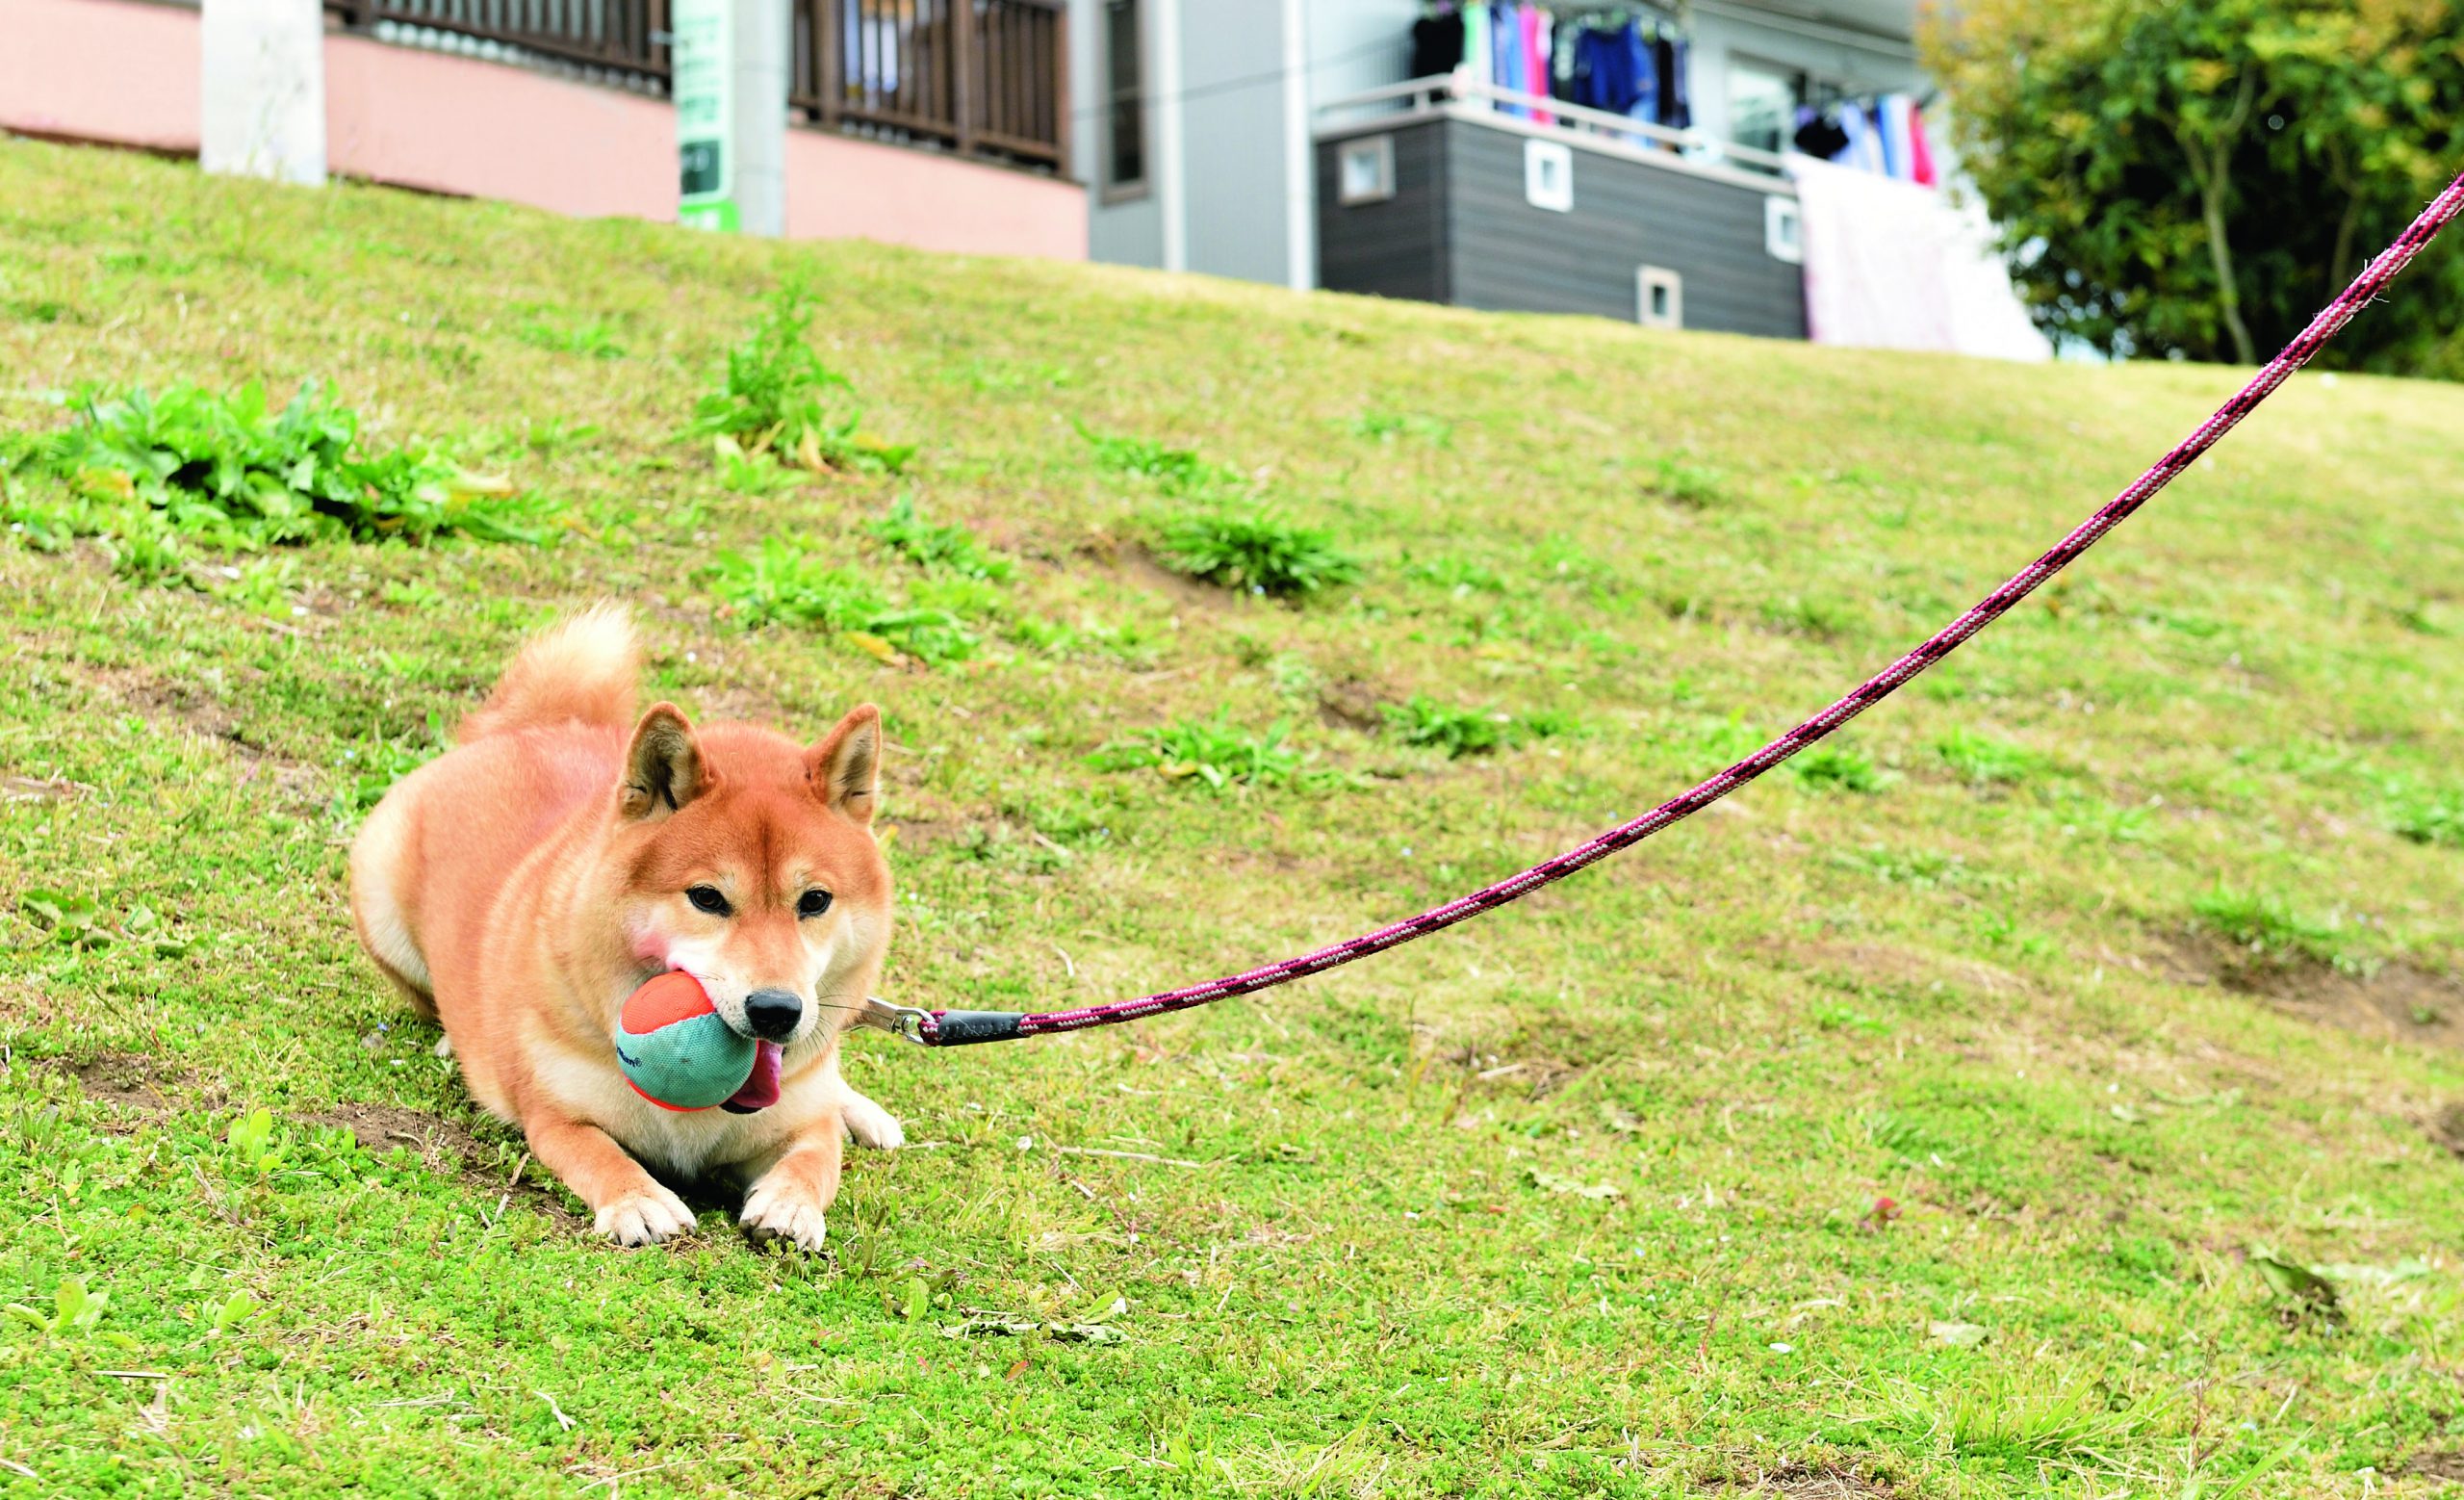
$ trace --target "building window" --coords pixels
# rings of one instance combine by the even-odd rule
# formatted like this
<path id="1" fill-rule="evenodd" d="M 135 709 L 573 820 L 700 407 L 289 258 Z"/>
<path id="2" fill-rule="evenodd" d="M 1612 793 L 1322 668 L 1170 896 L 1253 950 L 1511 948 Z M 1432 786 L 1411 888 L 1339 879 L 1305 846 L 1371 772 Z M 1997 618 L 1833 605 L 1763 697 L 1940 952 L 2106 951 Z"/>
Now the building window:
<path id="1" fill-rule="evenodd" d="M 1766 251 L 1774 258 L 1788 264 L 1802 265 L 1804 256 L 1800 208 L 1797 199 L 1771 194 L 1765 198 Z"/>
<path id="2" fill-rule="evenodd" d="M 1643 266 L 1637 271 L 1637 321 L 1645 327 L 1677 329 L 1682 327 L 1682 280 L 1679 272 L 1661 268 Z"/>
<path id="3" fill-rule="evenodd" d="M 1788 149 L 1794 134 L 1796 110 L 1807 98 L 1807 79 L 1804 72 L 1743 59 L 1732 59 L 1728 74 L 1731 139 L 1739 144 L 1774 154 Z"/>
<path id="4" fill-rule="evenodd" d="M 1142 192 L 1146 188 L 1145 98 L 1143 90 L 1142 0 L 1104 0 L 1102 14 L 1106 109 L 1101 185 L 1108 195 L 1124 196 Z"/>
<path id="5" fill-rule="evenodd" d="M 1528 140 L 1526 143 L 1526 199 L 1532 206 L 1557 212 L 1571 212 L 1574 206 L 1571 147 L 1561 142 Z"/>
<path id="6" fill-rule="evenodd" d="M 1394 141 L 1392 135 L 1380 135 L 1342 143 L 1338 155 L 1338 194 L 1340 204 L 1347 207 L 1390 200 L 1395 194 Z"/>

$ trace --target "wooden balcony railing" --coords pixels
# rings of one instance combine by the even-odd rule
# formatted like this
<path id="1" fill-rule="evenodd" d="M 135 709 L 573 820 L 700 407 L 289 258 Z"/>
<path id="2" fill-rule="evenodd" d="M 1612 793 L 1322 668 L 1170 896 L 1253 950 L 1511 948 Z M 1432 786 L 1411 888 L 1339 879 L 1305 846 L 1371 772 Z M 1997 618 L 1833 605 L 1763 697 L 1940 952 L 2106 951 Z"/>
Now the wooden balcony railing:
<path id="1" fill-rule="evenodd" d="M 1069 119 L 1065 0 L 788 0 L 791 16 L 791 81 L 786 105 L 810 124 L 1063 173 L 1066 168 Z M 669 0 L 324 0 L 326 11 L 350 29 L 411 40 L 463 39 L 485 50 L 561 65 L 611 82 L 663 94 L 670 77 Z"/>

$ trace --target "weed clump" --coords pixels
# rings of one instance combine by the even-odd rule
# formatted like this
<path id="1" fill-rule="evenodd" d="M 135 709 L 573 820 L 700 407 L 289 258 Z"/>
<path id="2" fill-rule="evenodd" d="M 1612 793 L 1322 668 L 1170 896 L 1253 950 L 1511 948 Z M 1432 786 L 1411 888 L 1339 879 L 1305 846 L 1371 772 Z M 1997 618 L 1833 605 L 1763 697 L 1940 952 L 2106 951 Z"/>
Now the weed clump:
<path id="1" fill-rule="evenodd" d="M 1817 743 L 1798 753 L 1786 763 L 1801 785 L 1815 790 L 1840 790 L 1868 794 L 1881 791 L 1888 780 L 1869 757 L 1861 751 L 1827 743 Z"/>
<path id="2" fill-rule="evenodd" d="M 1701 511 L 1719 507 L 1732 498 L 1727 475 L 1719 469 L 1689 463 L 1667 456 L 1657 456 L 1650 460 L 1643 487 L 1647 494 L 1680 509 Z"/>
<path id="3" fill-rule="evenodd" d="M 84 535 L 103 538 L 120 574 L 147 582 L 184 577 L 189 544 L 226 552 L 329 541 L 427 541 L 456 533 L 495 542 L 541 543 L 548 538 L 556 507 L 536 495 L 520 494 L 503 478 L 475 476 L 424 444 L 372 452 L 361 443 L 360 418 L 327 386 L 311 381 L 279 410 L 254 382 L 224 396 L 186 382 L 163 390 L 89 388 L 72 399 L 73 424 L 57 431 L 0 439 L 0 477 L 14 471 L 65 481 L 73 497 L 66 504 L 30 500 L 13 491 L 0 501 L 0 513 L 38 549 L 56 550 Z"/>
<path id="4" fill-rule="evenodd" d="M 2363 973 L 2370 966 L 2346 948 L 2340 924 L 2308 917 L 2265 892 L 2234 890 L 2220 886 L 2194 898 L 2192 904 L 2195 923 L 2251 955 L 2259 964 L 2279 968 L 2303 961 L 2325 965 L 2348 973 Z"/>
<path id="5" fill-rule="evenodd" d="M 851 381 L 826 365 L 805 340 L 813 313 L 813 294 L 801 282 L 788 282 L 773 293 L 765 314 L 747 340 L 730 352 L 721 387 L 698 401 L 687 435 L 711 438 L 722 462 L 768 453 L 780 462 L 819 473 L 834 470 L 905 474 L 916 452 L 912 445 L 890 445 L 860 431 L 861 409 Z M 730 468 L 732 487 L 753 481 Z"/>
<path id="6" fill-rule="evenodd" d="M 826 561 L 775 535 L 757 554 L 727 553 L 714 559 L 705 574 L 723 609 L 749 631 L 778 625 L 816 630 L 836 636 L 888 663 L 938 665 L 972 659 L 981 641 L 957 611 L 937 602 L 918 598 L 894 605 L 875 582 L 858 573 Z"/>
<path id="7" fill-rule="evenodd" d="M 1132 475 L 1152 481 L 1165 494 L 1177 497 L 1204 494 L 1225 487 L 1239 478 L 1230 471 L 1202 459 L 1194 450 L 1173 448 L 1145 439 L 1099 434 L 1080 423 L 1075 425 L 1082 438 L 1093 449 L 1098 466 L 1106 471 Z"/>
<path id="8" fill-rule="evenodd" d="M 1306 771 L 1307 756 L 1289 742 L 1291 722 L 1280 719 L 1260 735 L 1230 723 L 1227 710 L 1211 720 L 1187 720 L 1105 744 L 1089 757 L 1091 765 L 1103 770 L 1151 769 L 1167 779 L 1219 792 L 1237 788 L 1317 784 L 1324 774 Z"/>
<path id="9" fill-rule="evenodd" d="M 1240 475 L 1204 459 L 1192 450 L 1170 448 L 1148 440 L 1099 434 L 1079 424 L 1078 432 L 1092 447 L 1101 469 L 1144 478 L 1164 496 L 1201 503 L 1155 527 L 1156 557 L 1167 569 L 1207 583 L 1293 601 L 1357 581 L 1363 572 L 1357 560 L 1339 549 L 1327 532 L 1290 522 L 1255 496 L 1234 496 Z"/>
<path id="10" fill-rule="evenodd" d="M 1978 784 L 2017 783 L 2029 778 L 2044 768 L 2044 759 L 2023 745 L 1968 730 L 1956 729 L 1937 739 L 1934 749 L 1948 767 L 1967 781 Z"/>
<path id="11" fill-rule="evenodd" d="M 2464 799 L 2438 793 L 2416 790 L 2400 790 L 2393 795 L 2387 818 L 2392 831 L 2409 841 L 2436 846 L 2464 847 Z"/>
<path id="12" fill-rule="evenodd" d="M 1226 510 L 1190 514 L 1165 522 L 1159 531 L 1158 559 L 1170 570 L 1200 581 L 1278 598 L 1300 599 L 1360 579 L 1362 570 L 1356 559 L 1339 550 L 1324 531 L 1295 525 L 1265 508 L 1241 514 Z"/>
<path id="13" fill-rule="evenodd" d="M 1392 734 L 1406 745 L 1442 750 L 1450 760 L 1517 747 L 1528 739 L 1553 737 L 1570 732 L 1574 725 L 1567 715 L 1547 711 L 1520 716 L 1502 711 L 1472 710 L 1443 704 L 1418 693 L 1404 705 L 1381 704 L 1378 709 Z"/>
<path id="14" fill-rule="evenodd" d="M 962 578 L 992 582 L 1006 581 L 1014 571 L 1011 560 L 988 550 L 962 525 L 931 522 L 921 515 L 911 495 L 898 496 L 885 515 L 865 523 L 864 530 L 905 559 L 928 571 L 944 572 Z"/>

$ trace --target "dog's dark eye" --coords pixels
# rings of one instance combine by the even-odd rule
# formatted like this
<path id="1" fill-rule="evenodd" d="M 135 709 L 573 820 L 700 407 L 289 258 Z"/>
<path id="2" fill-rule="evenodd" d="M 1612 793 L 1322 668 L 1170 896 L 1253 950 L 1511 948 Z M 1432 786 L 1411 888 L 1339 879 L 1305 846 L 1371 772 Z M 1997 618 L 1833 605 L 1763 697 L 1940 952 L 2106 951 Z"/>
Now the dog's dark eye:
<path id="1" fill-rule="evenodd" d="M 806 891 L 799 899 L 797 909 L 800 918 L 818 918 L 829 910 L 833 900 L 832 892 L 815 889 Z"/>
<path id="2" fill-rule="evenodd" d="M 725 917 L 729 914 L 731 909 L 725 896 L 717 888 L 706 885 L 698 885 L 688 889 L 685 893 L 689 902 L 698 910 L 707 914 Z"/>

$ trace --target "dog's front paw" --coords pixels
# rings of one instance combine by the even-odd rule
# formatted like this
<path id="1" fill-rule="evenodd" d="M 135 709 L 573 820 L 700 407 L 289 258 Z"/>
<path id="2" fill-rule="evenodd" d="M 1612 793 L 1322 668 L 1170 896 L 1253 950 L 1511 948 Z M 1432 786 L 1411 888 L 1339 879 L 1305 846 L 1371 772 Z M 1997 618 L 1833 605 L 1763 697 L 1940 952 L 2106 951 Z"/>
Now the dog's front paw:
<path id="1" fill-rule="evenodd" d="M 849 1135 L 859 1144 L 874 1150 L 894 1151 L 906 1144 L 901 1123 L 876 1102 L 851 1089 L 847 1091 L 842 1103 L 842 1119 Z"/>
<path id="2" fill-rule="evenodd" d="M 597 1231 L 627 1247 L 654 1244 L 693 1229 L 694 1216 L 674 1193 L 654 1182 L 642 1190 L 630 1192 L 598 1210 L 594 1221 Z"/>
<path id="3" fill-rule="evenodd" d="M 767 1177 L 752 1186 L 740 1214 L 740 1223 L 757 1243 L 779 1238 L 789 1239 L 806 1251 L 820 1251 L 826 1236 L 825 1208 L 808 1185 L 791 1177 L 783 1182 Z"/>

